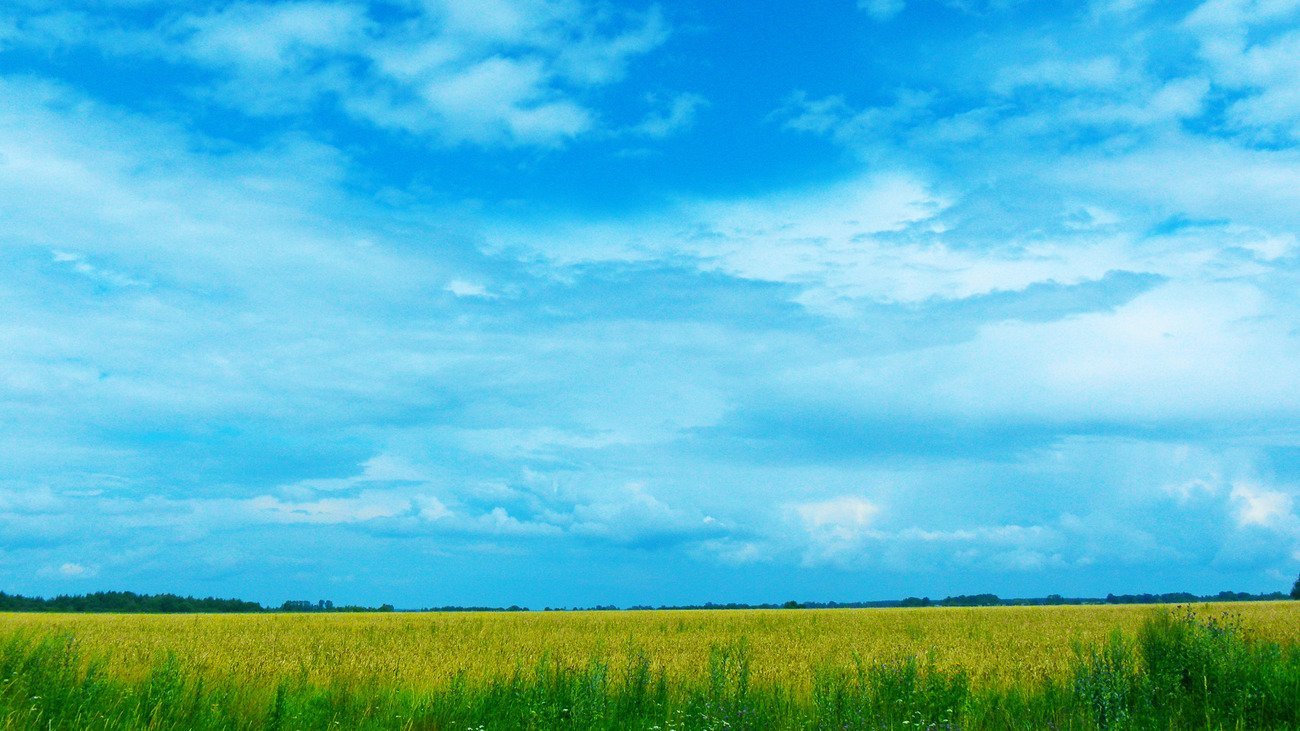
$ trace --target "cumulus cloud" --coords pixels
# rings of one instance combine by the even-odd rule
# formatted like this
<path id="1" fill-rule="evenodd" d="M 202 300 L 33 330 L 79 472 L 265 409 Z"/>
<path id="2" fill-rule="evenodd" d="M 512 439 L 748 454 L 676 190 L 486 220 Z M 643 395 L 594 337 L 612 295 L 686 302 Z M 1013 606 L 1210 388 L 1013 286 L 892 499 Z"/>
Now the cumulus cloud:
<path id="1" fill-rule="evenodd" d="M 1236 520 L 1240 526 L 1255 526 L 1286 530 L 1294 534 L 1300 533 L 1300 523 L 1294 513 L 1292 496 L 1284 492 L 1266 489 L 1258 485 L 1247 482 L 1239 482 L 1233 485 L 1231 496 L 1237 507 Z"/>
<path id="2" fill-rule="evenodd" d="M 381 128 L 411 133 L 445 144 L 554 146 L 594 129 L 601 121 L 589 98 L 594 91 L 620 81 L 633 61 L 662 45 L 670 31 L 658 10 L 613 12 L 578 3 L 538 3 L 527 0 L 504 0 L 492 3 L 439 2 L 414 5 L 394 14 L 375 11 L 364 3 L 302 0 L 268 3 L 222 3 L 208 10 L 164 16 L 150 25 L 132 24 L 120 18 L 83 11 L 65 16 L 47 13 L 31 16 L 9 33 L 32 45 L 61 47 L 102 44 L 106 54 L 154 57 L 207 70 L 214 81 L 194 88 L 192 95 L 254 115 L 300 115 L 326 105 Z M 662 137 L 687 125 L 694 106 L 693 97 L 680 95 L 665 117 L 646 120 L 646 133 Z M 61 18 L 62 32 L 51 32 L 49 24 Z"/>
<path id="3" fill-rule="evenodd" d="M 810 563 L 831 560 L 843 560 L 851 562 L 866 549 L 865 541 L 880 534 L 870 529 L 881 508 L 865 499 L 853 496 L 845 496 L 829 500 L 797 504 L 790 507 L 808 536 L 810 553 L 805 555 L 804 560 Z"/>
<path id="4" fill-rule="evenodd" d="M 1293 3 L 1264 3 L 1211 0 L 1204 3 L 1186 17 L 1182 26 L 1197 37 L 1201 54 L 1212 74 L 1215 84 L 1234 93 L 1235 98 L 1227 108 L 1227 121 L 1253 139 L 1265 141 L 1300 140 L 1300 115 L 1296 111 L 1300 97 L 1300 61 L 1296 60 L 1300 45 L 1300 35 L 1294 31 L 1294 21 L 1299 12 Z"/>
<path id="5" fill-rule="evenodd" d="M 646 491 L 644 485 L 633 483 L 597 501 L 575 506 L 571 531 L 576 535 L 597 537 L 621 544 L 651 548 L 710 538 L 726 532 L 716 519 L 709 516 L 673 508 Z"/>
<path id="6" fill-rule="evenodd" d="M 184 39 L 181 52 L 205 64 L 216 66 L 233 66 L 247 73 L 272 75 L 293 71 L 314 61 L 320 62 L 363 41 L 367 21 L 365 9 L 361 5 L 323 2 L 286 2 L 266 5 L 232 4 L 203 15 L 188 15 L 179 19 L 177 29 Z"/>

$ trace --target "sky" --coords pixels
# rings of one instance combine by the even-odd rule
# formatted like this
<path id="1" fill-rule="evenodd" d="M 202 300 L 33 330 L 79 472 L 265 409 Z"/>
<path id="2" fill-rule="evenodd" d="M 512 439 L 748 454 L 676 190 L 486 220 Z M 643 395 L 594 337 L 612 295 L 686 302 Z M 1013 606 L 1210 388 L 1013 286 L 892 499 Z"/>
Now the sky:
<path id="1" fill-rule="evenodd" d="M 1298 0 L 1026 2 L 1022 0 L 826 0 L 766 4 L 709 0 L 194 0 L 7 0 L 0 8 L 0 590 L 39 595 L 117 590 L 424 607 L 450 604 L 551 606 L 862 600 L 991 592 L 1005 597 L 1150 592 L 1287 591 L 1300 569 L 1300 9 Z"/>

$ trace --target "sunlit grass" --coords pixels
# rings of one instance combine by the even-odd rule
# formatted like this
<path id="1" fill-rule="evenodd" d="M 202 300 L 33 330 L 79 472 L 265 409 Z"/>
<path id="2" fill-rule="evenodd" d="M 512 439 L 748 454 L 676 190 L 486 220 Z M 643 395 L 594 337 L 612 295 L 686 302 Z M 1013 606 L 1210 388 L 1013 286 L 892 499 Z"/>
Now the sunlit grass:
<path id="1" fill-rule="evenodd" d="M 1020 720 L 1085 729 L 1174 713 L 1181 726 L 1193 715 L 1218 728 L 1251 719 L 1244 727 L 1293 723 L 1300 690 L 1300 601 L 1198 607 L 1185 617 L 1152 606 L 1006 607 L 966 609 L 812 610 L 440 614 L 202 615 L 0 615 L 0 638 L 6 637 L 1 694 L 7 727 L 110 728 L 312 728 L 327 725 L 430 728 L 570 726 L 620 728 L 777 727 L 942 728 L 962 717 L 961 727 L 998 728 Z"/>

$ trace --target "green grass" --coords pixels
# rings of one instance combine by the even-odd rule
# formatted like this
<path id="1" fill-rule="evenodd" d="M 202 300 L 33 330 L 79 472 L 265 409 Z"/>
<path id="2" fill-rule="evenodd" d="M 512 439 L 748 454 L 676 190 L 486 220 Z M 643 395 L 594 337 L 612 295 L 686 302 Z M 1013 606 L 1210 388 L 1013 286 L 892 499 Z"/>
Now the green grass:
<path id="1" fill-rule="evenodd" d="M 973 688 L 961 672 L 942 672 L 925 661 L 911 658 L 816 670 L 811 696 L 751 684 L 748 647 L 742 642 L 713 649 L 705 681 L 683 684 L 655 671 L 645 656 L 614 674 L 599 660 L 577 668 L 546 659 L 487 686 L 458 681 L 438 692 L 413 693 L 398 687 L 321 687 L 294 680 L 283 680 L 270 699 L 241 686 L 238 678 L 201 679 L 170 658 L 158 663 L 146 677 L 133 681 L 106 676 L 101 662 L 84 662 L 73 636 L 12 636 L 0 648 L 0 728 L 9 729 L 516 729 L 578 728 L 583 729 L 1103 729 L 1300 728 L 1300 651 L 1250 639 L 1231 615 L 1207 619 L 1188 611 L 1165 611 L 1154 616 L 1132 637 L 1117 633 L 1101 647 L 1077 647 L 1070 681 L 999 690 Z"/>

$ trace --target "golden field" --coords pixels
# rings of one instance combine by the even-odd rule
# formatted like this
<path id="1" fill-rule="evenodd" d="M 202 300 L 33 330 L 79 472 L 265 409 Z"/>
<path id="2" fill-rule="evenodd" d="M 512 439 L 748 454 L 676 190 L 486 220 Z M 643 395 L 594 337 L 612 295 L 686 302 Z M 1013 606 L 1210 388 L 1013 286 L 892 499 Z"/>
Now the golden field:
<path id="1" fill-rule="evenodd" d="M 419 691 L 445 687 L 460 673 L 468 685 L 531 669 L 542 658 L 577 667 L 602 659 L 616 672 L 641 653 L 672 679 L 698 679 L 707 674 L 711 649 L 746 643 L 753 684 L 809 690 L 814 667 L 851 666 L 855 655 L 866 661 L 914 656 L 932 658 L 938 669 L 964 668 L 976 686 L 1028 685 L 1066 673 L 1076 644 L 1098 644 L 1116 629 L 1135 631 L 1155 606 L 1089 606 L 881 609 L 479 613 L 172 615 L 0 614 L 0 634 L 44 635 L 53 632 L 73 635 L 82 657 L 105 657 L 111 675 L 137 680 L 171 652 L 188 671 L 210 678 L 241 678 L 243 683 L 269 688 L 287 678 L 327 687 L 402 687 Z M 1300 643 L 1300 601 L 1197 605 L 1197 611 L 1212 614 L 1233 612 L 1254 636 L 1286 644 Z"/>

